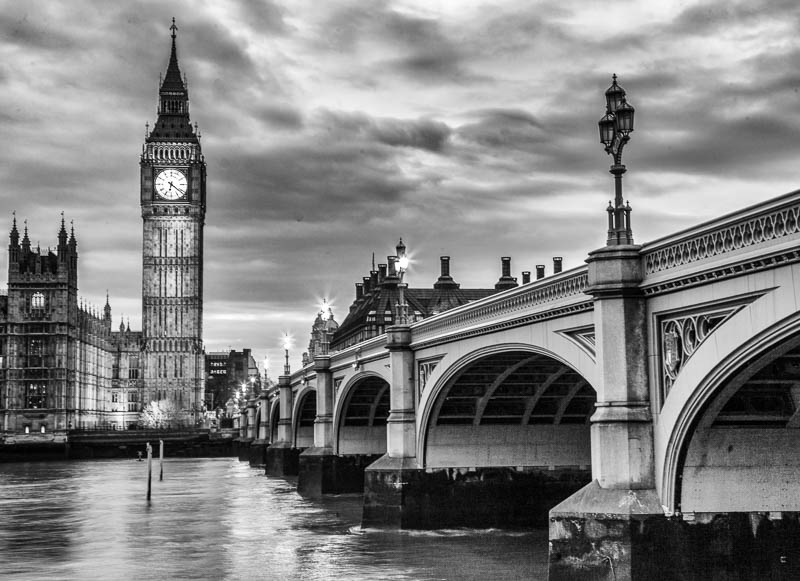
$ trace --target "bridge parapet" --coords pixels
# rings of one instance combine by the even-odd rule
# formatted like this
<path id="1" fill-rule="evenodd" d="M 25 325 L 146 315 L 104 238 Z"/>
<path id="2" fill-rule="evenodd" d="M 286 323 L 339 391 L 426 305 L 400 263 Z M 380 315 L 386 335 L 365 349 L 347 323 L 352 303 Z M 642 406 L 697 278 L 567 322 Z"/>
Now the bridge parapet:
<path id="1" fill-rule="evenodd" d="M 438 339 L 477 330 L 485 332 L 493 329 L 492 322 L 499 324 L 525 324 L 592 308 L 592 300 L 585 293 L 587 286 L 587 266 L 581 266 L 551 277 L 520 286 L 453 309 L 414 324 L 413 328 L 413 343 L 415 348 Z"/>
<path id="2" fill-rule="evenodd" d="M 643 285 L 648 295 L 658 290 L 653 285 L 663 280 L 679 276 L 679 271 L 700 270 L 712 263 L 736 262 L 751 250 L 759 250 L 761 267 L 769 267 L 772 263 L 799 260 L 800 255 L 797 251 L 764 256 L 764 247 L 790 245 L 800 234 L 800 191 L 796 191 L 761 204 L 755 205 L 644 245 L 641 254 L 644 264 L 645 281 Z M 728 276 L 759 268 L 758 263 L 734 268 L 721 276 Z M 695 283 L 703 283 L 702 278 Z"/>
<path id="3" fill-rule="evenodd" d="M 386 350 L 386 335 L 385 333 L 349 347 L 345 349 L 331 353 L 331 368 L 335 370 L 352 365 L 357 367 L 376 359 L 380 359 L 388 357 Z"/>

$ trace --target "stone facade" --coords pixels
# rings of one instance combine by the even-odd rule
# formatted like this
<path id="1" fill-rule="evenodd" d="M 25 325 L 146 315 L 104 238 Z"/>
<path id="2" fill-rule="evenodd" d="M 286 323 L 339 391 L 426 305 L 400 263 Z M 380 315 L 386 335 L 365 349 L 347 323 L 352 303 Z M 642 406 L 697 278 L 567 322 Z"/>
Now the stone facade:
<path id="1" fill-rule="evenodd" d="M 137 420 L 142 398 L 142 387 L 138 373 L 140 344 L 139 335 L 121 324 L 118 333 L 111 330 L 111 308 L 107 301 L 102 314 L 96 309 L 85 305 L 78 299 L 78 252 L 74 229 L 68 237 L 63 218 L 55 251 L 31 248 L 26 224 L 21 242 L 15 217 L 10 235 L 9 254 L 8 291 L 0 300 L 0 350 L 3 362 L 0 378 L 0 404 L 6 443 L 21 439 L 53 441 L 62 440 L 69 429 L 106 427 L 121 428 Z"/>

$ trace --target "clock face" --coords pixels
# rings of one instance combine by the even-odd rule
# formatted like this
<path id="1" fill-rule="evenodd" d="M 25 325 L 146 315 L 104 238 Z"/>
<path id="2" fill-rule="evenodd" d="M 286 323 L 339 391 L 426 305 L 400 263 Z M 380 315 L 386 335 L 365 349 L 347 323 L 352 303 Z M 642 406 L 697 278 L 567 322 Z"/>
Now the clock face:
<path id="1" fill-rule="evenodd" d="M 155 185 L 156 193 L 162 198 L 168 200 L 176 200 L 185 196 L 187 191 L 187 179 L 185 174 L 179 170 L 175 169 L 165 169 L 158 174 L 155 180 Z"/>

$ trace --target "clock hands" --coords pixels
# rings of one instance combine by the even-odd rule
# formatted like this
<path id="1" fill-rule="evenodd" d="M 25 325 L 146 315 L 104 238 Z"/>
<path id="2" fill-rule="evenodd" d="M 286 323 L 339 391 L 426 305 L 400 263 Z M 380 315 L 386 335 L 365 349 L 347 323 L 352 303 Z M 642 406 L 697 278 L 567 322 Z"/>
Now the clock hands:
<path id="1" fill-rule="evenodd" d="M 170 180 L 169 184 L 169 188 L 170 190 L 174 188 L 180 195 L 181 196 L 185 195 L 185 190 L 183 190 L 174 185 Z"/>

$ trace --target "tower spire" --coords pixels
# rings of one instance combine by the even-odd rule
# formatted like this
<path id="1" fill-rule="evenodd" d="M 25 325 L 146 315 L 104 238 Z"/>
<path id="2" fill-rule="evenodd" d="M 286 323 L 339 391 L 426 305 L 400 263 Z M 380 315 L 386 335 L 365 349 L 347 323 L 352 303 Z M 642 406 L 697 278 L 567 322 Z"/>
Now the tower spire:
<path id="1" fill-rule="evenodd" d="M 12 245 L 17 246 L 19 243 L 19 234 L 17 229 L 16 216 L 15 210 L 12 214 L 13 216 L 12 228 L 10 234 L 10 240 Z"/>
<path id="2" fill-rule="evenodd" d="M 160 82 L 158 118 L 151 132 L 147 133 L 145 141 L 149 143 L 154 141 L 169 142 L 197 142 L 196 133 L 193 129 L 189 119 L 189 102 L 188 91 L 178 64 L 176 35 L 177 27 L 173 17 L 171 28 L 171 49 L 169 61 L 165 75 Z"/>
<path id="3" fill-rule="evenodd" d="M 176 41 L 176 35 L 177 27 L 175 23 L 175 18 L 173 18 L 171 28 L 171 54 L 165 77 L 164 77 L 161 88 L 161 93 L 166 90 L 173 91 L 185 91 L 185 86 L 183 82 L 181 73 L 178 64 Z"/>
<path id="4" fill-rule="evenodd" d="M 24 222 L 24 233 L 22 241 L 22 247 L 25 252 L 28 252 L 30 249 L 30 240 L 28 235 L 27 218 Z"/>
<path id="5" fill-rule="evenodd" d="M 64 213 L 62 210 L 61 215 L 61 222 L 60 229 L 58 235 L 59 246 L 58 247 L 60 251 L 67 245 L 67 233 L 65 227 Z"/>

